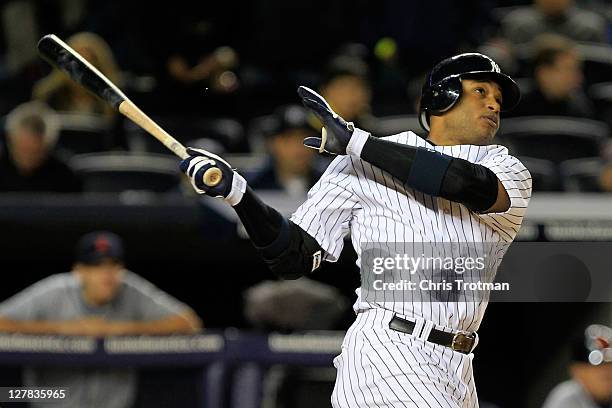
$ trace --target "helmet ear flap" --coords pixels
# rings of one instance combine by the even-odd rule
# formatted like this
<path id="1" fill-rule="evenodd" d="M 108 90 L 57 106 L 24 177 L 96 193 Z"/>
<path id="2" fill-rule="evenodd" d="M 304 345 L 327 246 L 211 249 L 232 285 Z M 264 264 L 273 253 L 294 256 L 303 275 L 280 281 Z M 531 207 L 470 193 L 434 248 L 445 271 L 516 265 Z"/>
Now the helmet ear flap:
<path id="1" fill-rule="evenodd" d="M 449 77 L 437 83 L 430 88 L 431 95 L 430 110 L 430 114 L 435 115 L 439 115 L 447 111 L 458 101 L 462 91 L 461 77 L 455 76 L 453 77 Z"/>
<path id="2" fill-rule="evenodd" d="M 442 80 L 423 90 L 420 105 L 421 106 L 419 118 L 422 126 L 425 130 L 429 131 L 429 116 L 433 115 L 438 116 L 452 108 L 455 103 L 459 100 L 462 92 L 462 86 L 460 76 L 452 76 Z M 423 123 L 425 120 L 427 123 Z"/>

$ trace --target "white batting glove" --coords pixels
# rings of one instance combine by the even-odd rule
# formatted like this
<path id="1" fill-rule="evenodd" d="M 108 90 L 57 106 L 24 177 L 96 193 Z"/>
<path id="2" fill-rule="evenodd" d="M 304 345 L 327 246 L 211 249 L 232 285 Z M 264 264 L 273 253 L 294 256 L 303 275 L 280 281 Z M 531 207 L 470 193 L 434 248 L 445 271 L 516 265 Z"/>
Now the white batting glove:
<path id="1" fill-rule="evenodd" d="M 192 185 L 197 193 L 223 199 L 231 205 L 234 206 L 240 202 L 246 189 L 247 184 L 244 178 L 232 169 L 230 164 L 217 155 L 199 149 L 191 148 L 187 148 L 188 157 L 181 161 L 180 168 L 190 179 Z M 221 181 L 216 186 L 212 187 L 205 184 L 204 179 L 205 172 L 214 167 L 218 168 L 222 173 Z"/>

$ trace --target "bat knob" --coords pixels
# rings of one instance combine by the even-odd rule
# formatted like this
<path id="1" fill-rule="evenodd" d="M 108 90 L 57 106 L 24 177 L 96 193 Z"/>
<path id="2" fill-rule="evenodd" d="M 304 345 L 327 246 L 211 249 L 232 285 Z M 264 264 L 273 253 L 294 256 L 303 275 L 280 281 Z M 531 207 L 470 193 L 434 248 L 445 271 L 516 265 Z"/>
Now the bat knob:
<path id="1" fill-rule="evenodd" d="M 205 171 L 204 176 L 203 175 L 204 184 L 209 187 L 214 187 L 218 185 L 221 181 L 222 179 L 222 172 L 219 168 L 213 167 Z"/>

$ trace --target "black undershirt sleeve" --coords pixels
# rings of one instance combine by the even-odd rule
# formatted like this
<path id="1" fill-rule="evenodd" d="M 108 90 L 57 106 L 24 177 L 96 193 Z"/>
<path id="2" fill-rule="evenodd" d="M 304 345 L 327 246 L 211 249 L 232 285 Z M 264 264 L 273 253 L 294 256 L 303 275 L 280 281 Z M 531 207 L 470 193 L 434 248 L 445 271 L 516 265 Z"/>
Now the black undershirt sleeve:
<path id="1" fill-rule="evenodd" d="M 440 197 L 463 204 L 472 211 L 479 212 L 485 211 L 493 206 L 497 199 L 498 187 L 498 180 L 494 173 L 488 168 L 426 148 L 410 146 L 376 138 L 370 135 L 361 152 L 361 159 L 389 173 L 413 188 L 430 195 Z"/>
<path id="2" fill-rule="evenodd" d="M 321 257 L 321 248 L 315 239 L 294 223 L 284 217 L 273 208 L 262 202 L 248 186 L 241 201 L 233 207 L 242 222 L 254 245 L 272 272 L 284 279 L 296 279 L 311 272 L 319 266 Z"/>
<path id="3" fill-rule="evenodd" d="M 248 185 L 240 202 L 233 207 L 244 226 L 251 240 L 256 247 L 265 247 L 271 244 L 279 235 L 283 221 L 283 216 L 273 208 L 265 204 L 252 190 Z"/>

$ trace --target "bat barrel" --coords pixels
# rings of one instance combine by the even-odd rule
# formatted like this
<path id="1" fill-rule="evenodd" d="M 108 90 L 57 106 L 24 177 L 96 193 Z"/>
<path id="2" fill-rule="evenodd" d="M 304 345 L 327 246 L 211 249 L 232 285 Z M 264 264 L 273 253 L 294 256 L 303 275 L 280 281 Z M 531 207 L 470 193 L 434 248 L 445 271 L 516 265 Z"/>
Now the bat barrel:
<path id="1" fill-rule="evenodd" d="M 128 98 L 96 68 L 87 61 L 67 44 L 55 35 L 49 34 L 40 39 L 37 46 L 39 53 L 45 60 L 65 73 L 74 81 L 79 84 L 117 109 L 121 103 Z"/>
<path id="2" fill-rule="evenodd" d="M 157 139 L 180 158 L 184 159 L 188 157 L 185 147 L 157 124 L 128 99 L 123 92 L 97 69 L 87 61 L 67 44 L 55 35 L 49 34 L 41 38 L 38 44 L 39 53 L 45 60 L 65 73 L 74 81 L 105 101 L 110 104 L 122 114 L 130 119 Z M 216 167 L 208 170 L 205 176 L 205 183 L 211 187 L 216 185 L 222 180 L 222 171 Z"/>

